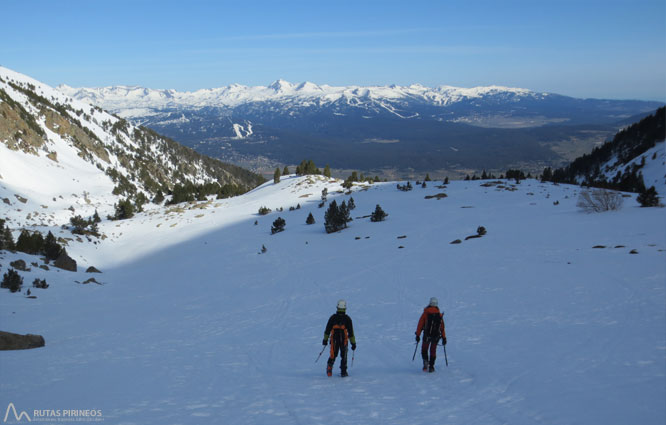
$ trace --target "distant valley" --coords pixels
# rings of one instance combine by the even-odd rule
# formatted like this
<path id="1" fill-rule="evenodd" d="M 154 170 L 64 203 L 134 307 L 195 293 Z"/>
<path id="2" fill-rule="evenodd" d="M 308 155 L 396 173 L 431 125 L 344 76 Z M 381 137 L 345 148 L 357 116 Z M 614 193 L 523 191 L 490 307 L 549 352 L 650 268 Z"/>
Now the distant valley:
<path id="1" fill-rule="evenodd" d="M 140 87 L 75 88 L 59 85 L 58 90 L 73 98 L 97 105 L 133 122 L 151 128 L 209 156 L 267 174 L 277 166 L 298 164 L 302 159 L 312 159 L 319 165 L 329 164 L 339 175 L 354 170 L 390 178 L 420 177 L 427 171 L 435 178 L 457 178 L 484 170 L 500 172 L 512 167 L 538 173 L 548 166 L 559 167 L 604 142 L 624 126 L 652 113 L 660 106 L 660 102 L 582 99 L 521 89 L 495 86 L 471 88 L 410 86 L 338 87 L 308 83 L 294 84 L 279 80 L 268 86 L 251 87 L 239 85 L 188 92 L 149 89 Z"/>

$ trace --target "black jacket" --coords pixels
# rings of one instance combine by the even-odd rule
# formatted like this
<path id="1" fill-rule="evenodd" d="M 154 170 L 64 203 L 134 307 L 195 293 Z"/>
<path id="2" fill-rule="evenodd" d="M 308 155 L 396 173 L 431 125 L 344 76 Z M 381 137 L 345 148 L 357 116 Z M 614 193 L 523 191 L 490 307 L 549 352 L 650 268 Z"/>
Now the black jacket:
<path id="1" fill-rule="evenodd" d="M 356 344 L 354 334 L 352 320 L 346 313 L 337 312 L 330 317 L 326 327 L 325 332 L 324 338 L 328 339 L 332 330 L 335 325 L 344 326 L 347 331 L 349 340 L 352 344 Z"/>

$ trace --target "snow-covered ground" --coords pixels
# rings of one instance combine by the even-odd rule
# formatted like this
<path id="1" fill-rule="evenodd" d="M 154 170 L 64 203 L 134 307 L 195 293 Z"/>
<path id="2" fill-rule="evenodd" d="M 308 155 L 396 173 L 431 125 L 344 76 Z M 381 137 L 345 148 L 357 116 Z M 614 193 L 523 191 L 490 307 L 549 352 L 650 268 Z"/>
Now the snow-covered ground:
<path id="1" fill-rule="evenodd" d="M 473 181 L 401 192 L 391 183 L 354 189 L 355 204 L 349 229 L 326 235 L 323 226 L 325 208 L 318 208 L 322 188 L 328 187 L 329 200 L 347 200 L 336 181 L 290 176 L 277 185 L 269 183 L 241 197 L 145 213 L 125 222 L 103 222 L 100 230 L 110 237 L 101 243 L 71 243 L 67 250 L 82 264 L 95 266 L 104 272 L 94 277 L 104 285 L 78 284 L 92 275 L 39 269 L 23 274 L 27 288 L 35 277 L 45 277 L 51 286 L 45 290 L 32 289 L 35 300 L 0 290 L 0 329 L 20 333 L 39 333 L 47 339 L 45 348 L 0 353 L 0 415 L 10 404 L 34 417 L 34 410 L 99 409 L 108 424 L 328 424 L 337 422 L 360 424 L 665 424 L 666 415 L 666 209 L 640 208 L 632 196 L 618 212 L 584 214 L 576 206 L 578 187 L 525 181 L 510 190 Z M 325 325 L 339 298 L 346 298 L 359 343 L 349 378 L 326 377 L 324 355 L 316 364 Z M 441 346 L 435 374 L 424 374 L 412 359 L 415 327 L 421 311 L 431 296 L 438 296 L 446 317 L 449 367 L 445 366 Z M 389 215 L 385 222 L 372 223 L 367 217 L 378 203 Z M 2 252 L 2 273 L 15 258 L 38 261 L 37 257 Z M 271 236 L 269 228 L 278 215 L 286 220 L 286 231 Z M 483 238 L 463 240 L 480 226 L 489 231 Z M 267 216 L 256 215 L 260 205 L 275 210 Z M 440 200 L 423 197 L 443 192 L 449 196 Z M 305 225 L 309 211 L 318 223 Z"/>

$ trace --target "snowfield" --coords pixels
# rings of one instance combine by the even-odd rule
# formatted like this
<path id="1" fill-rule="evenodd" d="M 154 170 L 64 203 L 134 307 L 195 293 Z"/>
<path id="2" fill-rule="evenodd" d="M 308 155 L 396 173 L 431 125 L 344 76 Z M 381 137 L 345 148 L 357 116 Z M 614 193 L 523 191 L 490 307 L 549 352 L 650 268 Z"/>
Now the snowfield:
<path id="1" fill-rule="evenodd" d="M 321 178 L 288 176 L 236 198 L 154 209 L 122 222 L 104 221 L 99 228 L 108 238 L 100 243 L 71 241 L 67 251 L 79 262 L 79 273 L 34 268 L 23 274 L 25 291 L 36 277 L 48 279 L 49 289 L 31 289 L 36 300 L 0 289 L 0 330 L 45 335 L 46 346 L 36 350 L 0 352 L 0 415 L 11 404 L 35 418 L 35 410 L 100 409 L 104 423 L 113 424 L 511 424 L 664 424 L 666 420 L 666 217 L 664 208 L 639 208 L 634 195 L 626 199 L 621 211 L 586 215 L 575 206 L 580 187 L 539 183 L 533 180 L 482 187 L 483 181 L 454 182 L 441 189 L 436 182 L 401 193 L 393 182 L 353 188 L 355 207 L 349 228 L 334 234 L 324 233 L 324 208 L 318 209 L 322 188 L 327 187 L 330 200 L 348 200 L 338 182 Z M 325 355 L 316 363 L 326 322 L 340 297 L 346 299 L 358 342 L 349 378 L 340 378 L 337 360 L 332 378 L 325 376 Z M 422 373 L 418 359 L 412 363 L 418 317 L 432 295 L 438 297 L 446 321 L 448 368 L 440 346 L 435 374 Z M 39 258 L 4 251 L 0 253 L 3 274 L 14 259 L 39 262 Z M 378 203 L 389 215 L 385 222 L 373 223 L 367 217 Z M 79 284 L 93 275 L 81 272 L 91 264 L 104 272 L 94 276 L 101 284 Z M 271 236 L 269 228 L 278 215 L 286 220 L 285 231 Z M 488 233 L 480 238 L 464 240 L 483 225 Z M 256 214 L 261 205 L 274 210 L 264 217 Z M 317 224 L 304 224 L 309 211 Z M 444 199 L 424 199 L 445 192 Z"/>

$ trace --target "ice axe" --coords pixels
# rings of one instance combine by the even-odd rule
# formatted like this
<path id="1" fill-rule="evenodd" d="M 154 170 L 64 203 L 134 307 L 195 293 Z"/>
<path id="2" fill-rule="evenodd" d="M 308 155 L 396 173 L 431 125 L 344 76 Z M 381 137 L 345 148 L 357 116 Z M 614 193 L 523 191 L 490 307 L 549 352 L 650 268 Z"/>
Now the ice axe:
<path id="1" fill-rule="evenodd" d="M 445 344 L 443 344 L 443 348 L 445 357 L 445 361 L 447 368 L 448 366 L 448 359 L 447 355 L 446 348 Z"/>
<path id="2" fill-rule="evenodd" d="M 316 364 L 323 353 L 327 346 L 326 344 L 322 349 L 317 358 L 315 362 Z"/>
<path id="3" fill-rule="evenodd" d="M 415 346 L 415 350 L 413 356 L 412 361 L 414 361 L 417 350 L 418 349 L 419 341 L 417 341 Z"/>

